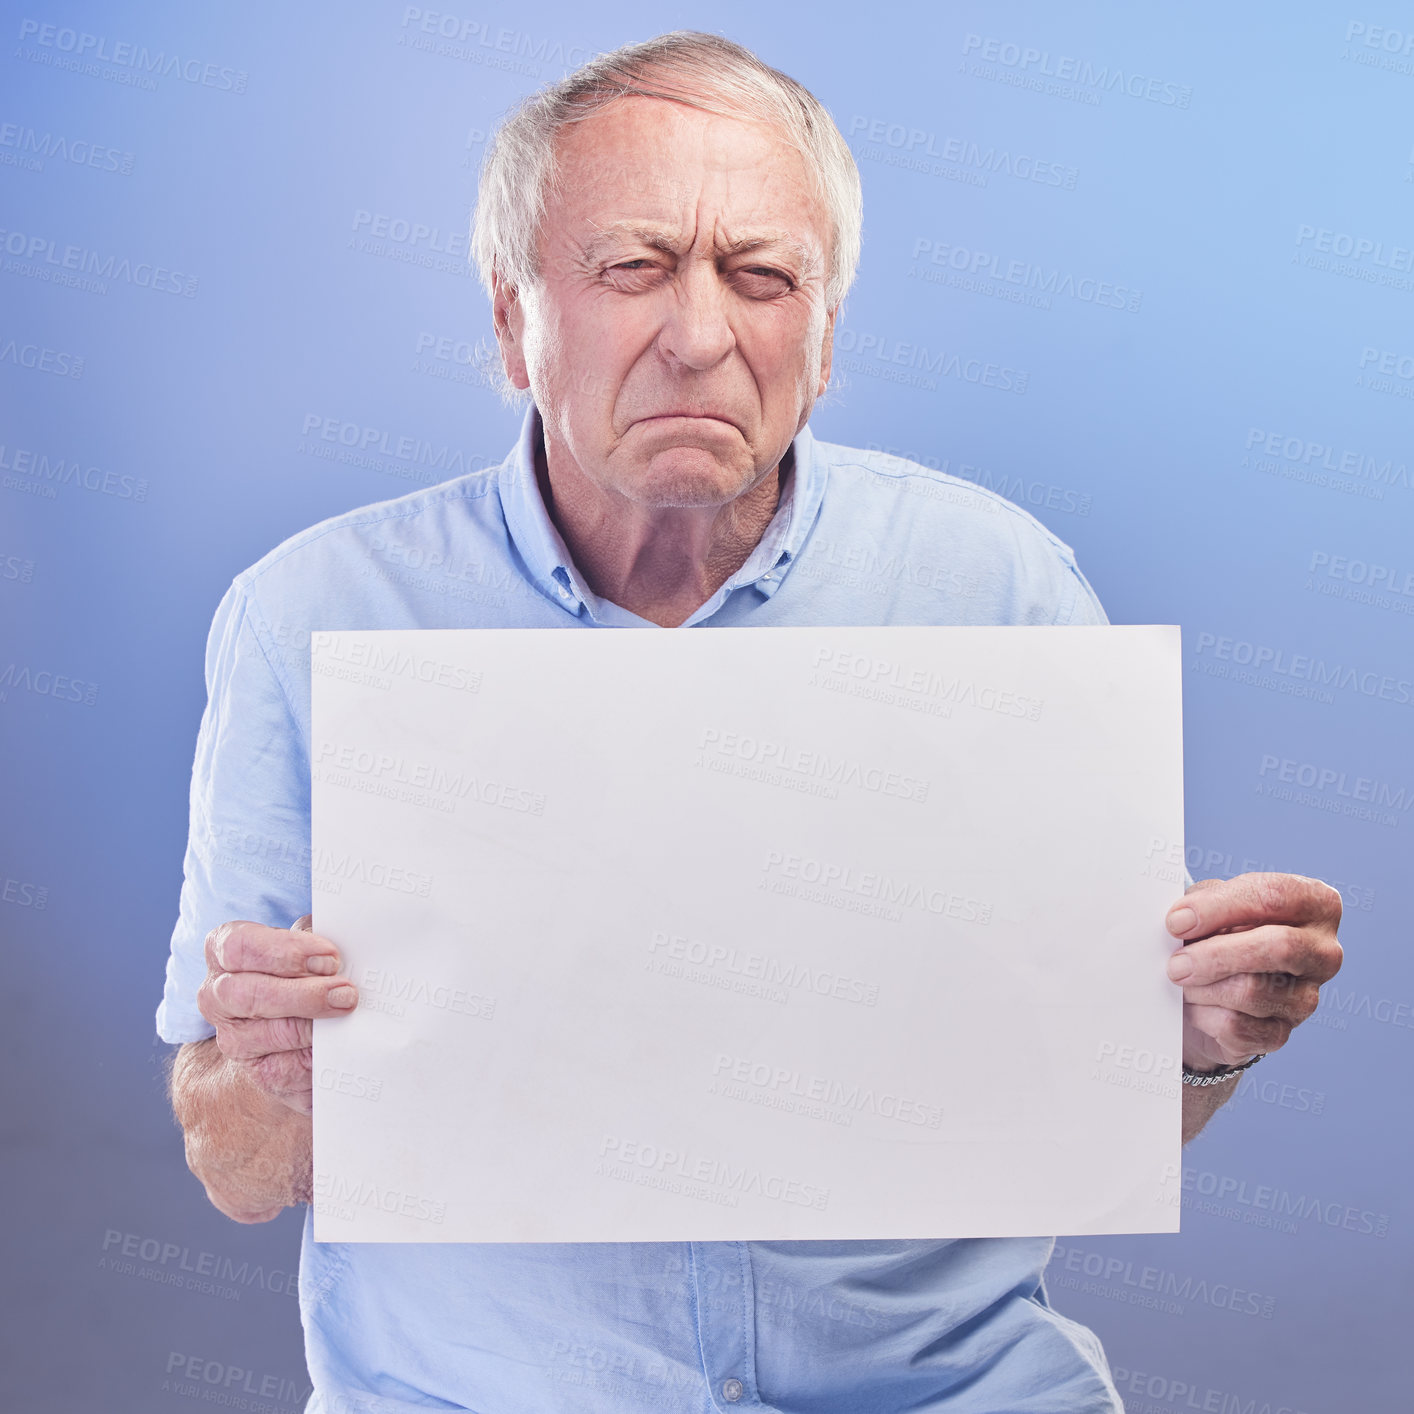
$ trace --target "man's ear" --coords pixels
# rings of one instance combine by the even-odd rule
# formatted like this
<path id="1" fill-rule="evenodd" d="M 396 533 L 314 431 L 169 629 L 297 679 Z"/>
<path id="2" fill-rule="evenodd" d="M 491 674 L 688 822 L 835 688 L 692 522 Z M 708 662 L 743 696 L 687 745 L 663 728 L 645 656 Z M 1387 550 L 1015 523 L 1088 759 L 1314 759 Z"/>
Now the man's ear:
<path id="1" fill-rule="evenodd" d="M 492 280 L 492 300 L 493 326 L 506 376 L 514 387 L 523 391 L 529 388 L 528 372 L 524 352 L 524 309 L 517 289 L 509 285 L 500 274 L 495 273 Z"/>
<path id="2" fill-rule="evenodd" d="M 833 342 L 836 317 L 838 310 L 838 305 L 827 310 L 822 349 L 820 374 L 816 396 L 818 398 L 823 396 L 828 387 L 832 365 L 834 346 Z"/>

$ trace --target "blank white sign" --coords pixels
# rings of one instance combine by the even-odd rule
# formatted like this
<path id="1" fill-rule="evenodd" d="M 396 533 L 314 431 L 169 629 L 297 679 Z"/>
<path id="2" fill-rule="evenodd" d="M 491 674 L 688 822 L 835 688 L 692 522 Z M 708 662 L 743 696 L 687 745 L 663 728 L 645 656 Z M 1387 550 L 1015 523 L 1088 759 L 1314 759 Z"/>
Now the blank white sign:
<path id="1" fill-rule="evenodd" d="M 1176 627 L 998 628 L 899 627 L 662 631 L 445 630 L 323 633 L 313 635 L 313 926 L 340 946 L 361 1001 L 351 1016 L 315 1023 L 315 1239 L 323 1241 L 595 1241 L 910 1238 L 1177 1231 L 1179 1189 L 1181 992 L 1166 978 L 1165 910 L 1182 889 L 1169 862 L 1183 841 L 1179 637 Z"/>

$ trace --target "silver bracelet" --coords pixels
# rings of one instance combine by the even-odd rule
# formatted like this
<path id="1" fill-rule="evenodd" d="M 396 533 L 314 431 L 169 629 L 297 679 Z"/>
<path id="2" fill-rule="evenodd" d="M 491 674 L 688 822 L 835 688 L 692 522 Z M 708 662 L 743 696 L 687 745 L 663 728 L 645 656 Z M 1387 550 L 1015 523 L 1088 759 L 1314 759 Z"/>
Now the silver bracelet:
<path id="1" fill-rule="evenodd" d="M 1182 1067 L 1182 1079 L 1184 1084 L 1196 1086 L 1206 1086 L 1224 1082 L 1253 1066 L 1268 1053 L 1259 1053 L 1240 1065 L 1220 1067 L 1214 1071 L 1206 1072 L 1192 1070 L 1185 1062 Z"/>

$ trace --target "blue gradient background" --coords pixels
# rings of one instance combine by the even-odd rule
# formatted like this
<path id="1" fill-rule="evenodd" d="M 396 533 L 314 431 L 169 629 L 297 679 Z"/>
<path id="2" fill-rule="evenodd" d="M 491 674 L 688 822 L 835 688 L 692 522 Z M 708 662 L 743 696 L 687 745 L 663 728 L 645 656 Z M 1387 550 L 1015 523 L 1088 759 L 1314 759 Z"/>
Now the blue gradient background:
<path id="1" fill-rule="evenodd" d="M 593 52 L 677 26 L 719 29 L 804 81 L 828 104 L 859 155 L 867 202 L 863 269 L 840 324 L 842 376 L 812 421 L 823 438 L 889 447 L 1007 487 L 1072 546 L 1115 622 L 1178 622 L 1185 629 L 1188 861 L 1197 876 L 1261 867 L 1313 873 L 1342 887 L 1347 963 L 1315 1019 L 1253 1073 L 1184 1159 L 1192 1171 L 1182 1236 L 1082 1240 L 1052 1265 L 1052 1298 L 1100 1333 L 1132 1409 L 1406 1409 L 1411 1294 L 1409 841 L 1414 829 L 1413 703 L 1378 696 L 1377 677 L 1413 680 L 1414 595 L 1363 602 L 1318 567 L 1323 554 L 1413 572 L 1414 273 L 1319 252 L 1303 227 L 1384 242 L 1378 259 L 1407 263 L 1414 240 L 1414 18 L 1403 7 L 1088 5 L 817 6 L 788 18 L 763 5 L 523 4 L 431 12 L 474 24 L 461 57 L 437 51 L 403 4 L 83 4 L 3 6 L 0 59 L 0 768 L 6 1225 L 0 1399 L 6 1409 L 167 1411 L 203 1402 L 175 1388 L 185 1358 L 284 1409 L 307 1390 L 293 1286 L 299 1215 L 247 1229 L 217 1215 L 185 1170 L 151 1023 L 177 900 L 206 628 L 230 577 L 284 537 L 323 517 L 450 475 L 383 454 L 381 471 L 309 454 L 303 428 L 318 417 L 499 461 L 517 422 L 465 363 L 419 355 L 420 335 L 474 344 L 490 332 L 487 306 L 473 278 L 359 247 L 359 211 L 464 234 L 484 135 L 514 100 Z M 1135 312 L 1056 294 L 1047 310 L 920 278 L 919 240 L 1142 291 Z M 991 40 L 1188 90 L 1187 107 L 1088 85 L 1093 102 L 1022 86 L 1035 71 Z M 933 158 L 952 176 L 900 167 L 912 130 L 1073 168 L 1073 190 Z M 1234 675 L 1219 638 L 1356 669 L 1358 683 L 1307 698 Z M 192 298 L 109 277 L 102 292 L 54 284 L 47 252 L 72 246 L 197 277 Z M 1333 788 L 1283 800 L 1270 757 L 1389 783 L 1388 819 L 1361 820 Z M 215 66 L 211 85 L 169 73 L 144 88 L 131 66 L 76 58 L 63 29 Z M 920 369 L 943 352 L 1027 373 L 1022 395 Z M 1309 443 L 1374 459 L 1388 474 L 1299 476 Z M 1322 1209 L 1269 1229 L 1245 1220 L 1260 1184 Z M 67 161 L 58 140 L 115 149 L 127 174 Z M 146 498 L 89 489 L 53 468 L 76 459 Z M 24 366 L 30 346 L 84 360 L 78 378 Z M 43 671 L 97 686 L 89 703 L 35 690 Z M 1145 1266 L 1171 1273 L 1169 1310 L 1146 1305 Z M 1231 1287 L 1270 1298 L 1269 1319 L 1225 1307 Z M 1290 440 L 1287 458 L 1247 447 L 1253 430 Z M 49 478 L 16 471 L 24 452 L 49 458 Z M 1368 350 L 1391 355 L 1392 375 L 1371 382 Z"/>

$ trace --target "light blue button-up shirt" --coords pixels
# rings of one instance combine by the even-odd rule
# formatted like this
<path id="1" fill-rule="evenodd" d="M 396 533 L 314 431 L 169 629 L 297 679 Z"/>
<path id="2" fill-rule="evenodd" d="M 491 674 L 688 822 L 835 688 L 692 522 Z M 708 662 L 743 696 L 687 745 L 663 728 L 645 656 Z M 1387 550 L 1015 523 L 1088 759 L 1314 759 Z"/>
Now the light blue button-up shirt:
<path id="1" fill-rule="evenodd" d="M 970 1414 L 1093 1414 L 1122 1410 L 1096 1337 L 1051 1309 L 1042 1282 L 1051 1238 L 586 1244 L 317 1244 L 306 1221 L 299 1278 L 314 1414 L 401 1414 L 430 1408 L 516 1414 L 765 1410 L 791 1414 L 871 1414 L 933 1410 Z M 327 520 L 288 540 L 235 579 L 215 615 L 205 660 L 209 700 L 197 742 L 185 876 L 157 1029 L 166 1042 L 194 1042 L 214 1034 L 195 1006 L 206 932 L 232 918 L 287 926 L 310 906 L 310 630 L 464 627 L 649 627 L 647 621 L 592 594 L 545 510 L 533 464 L 540 423 L 531 409 L 515 448 L 501 465 Z M 746 564 L 686 621 L 688 626 L 1097 624 L 1106 618 L 1067 547 L 1024 511 L 974 485 L 895 457 L 817 442 L 806 429 L 794 441 L 777 512 Z"/>

